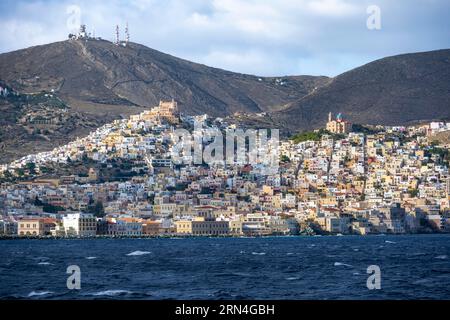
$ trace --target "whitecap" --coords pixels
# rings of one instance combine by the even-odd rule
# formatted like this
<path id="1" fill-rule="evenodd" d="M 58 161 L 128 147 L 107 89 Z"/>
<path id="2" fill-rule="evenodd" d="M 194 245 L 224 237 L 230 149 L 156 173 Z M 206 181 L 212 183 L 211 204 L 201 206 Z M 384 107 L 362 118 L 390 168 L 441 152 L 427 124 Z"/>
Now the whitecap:
<path id="1" fill-rule="evenodd" d="M 236 272 L 232 273 L 232 275 L 242 277 L 252 277 L 252 274 L 248 273 L 240 272 Z"/>
<path id="2" fill-rule="evenodd" d="M 353 275 L 356 275 L 354 276 L 359 275 L 361 274 L 358 272 L 354 272 Z"/>
<path id="3" fill-rule="evenodd" d="M 412 283 L 415 285 L 422 285 L 430 283 L 430 280 L 426 278 L 418 280 Z"/>
<path id="4" fill-rule="evenodd" d="M 29 297 L 40 296 L 49 295 L 47 294 L 52 294 L 53 292 L 48 291 L 44 291 L 40 292 L 33 291 L 29 293 L 28 296 Z"/>
<path id="5" fill-rule="evenodd" d="M 387 240 L 385 240 L 385 243 L 396 244 L 396 242 Z"/>
<path id="6" fill-rule="evenodd" d="M 335 262 L 334 265 L 335 266 L 341 266 L 352 267 L 352 265 L 347 264 L 339 262 Z"/>
<path id="7" fill-rule="evenodd" d="M 286 280 L 291 281 L 295 280 L 299 280 L 301 278 L 297 277 L 290 277 L 286 278 Z"/>
<path id="8" fill-rule="evenodd" d="M 442 259 L 443 260 L 448 259 L 448 256 L 446 255 L 438 255 L 440 256 L 436 256 L 435 259 Z"/>
<path id="9" fill-rule="evenodd" d="M 51 263 L 47 262 L 39 262 L 38 265 L 51 265 Z"/>
<path id="10" fill-rule="evenodd" d="M 256 252 L 252 252 L 252 255 L 266 255 L 266 253 L 264 252 L 259 252 L 261 253 Z"/>
<path id="11" fill-rule="evenodd" d="M 132 252 L 126 255 L 129 256 L 138 256 L 150 254 L 152 252 L 144 251 L 136 251 Z"/>
<path id="12" fill-rule="evenodd" d="M 353 250 L 353 251 L 358 252 L 360 250 L 356 248 L 354 249 Z"/>
<path id="13" fill-rule="evenodd" d="M 131 294 L 131 292 L 126 290 L 104 290 L 106 291 L 95 292 L 97 293 L 92 293 L 93 296 L 114 296 L 126 294 Z"/>
<path id="14" fill-rule="evenodd" d="M 91 257 L 86 257 L 87 260 L 92 260 L 97 258 L 98 257 L 89 256 Z"/>

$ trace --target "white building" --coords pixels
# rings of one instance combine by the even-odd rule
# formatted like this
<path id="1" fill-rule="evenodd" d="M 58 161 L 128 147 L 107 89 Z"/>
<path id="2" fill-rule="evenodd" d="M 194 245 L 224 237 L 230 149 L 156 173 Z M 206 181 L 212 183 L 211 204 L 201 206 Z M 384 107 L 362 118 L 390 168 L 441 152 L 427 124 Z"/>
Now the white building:
<path id="1" fill-rule="evenodd" d="M 96 235 L 97 227 L 96 218 L 91 214 L 73 213 L 75 214 L 69 214 L 63 218 L 63 224 L 65 232 L 67 236 L 72 236 L 87 237 Z"/>

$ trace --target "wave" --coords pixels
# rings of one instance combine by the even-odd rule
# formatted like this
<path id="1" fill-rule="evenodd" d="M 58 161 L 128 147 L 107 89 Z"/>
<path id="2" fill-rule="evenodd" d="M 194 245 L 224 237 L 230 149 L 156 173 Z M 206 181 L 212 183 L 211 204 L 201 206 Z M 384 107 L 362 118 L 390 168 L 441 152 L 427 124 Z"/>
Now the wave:
<path id="1" fill-rule="evenodd" d="M 133 292 L 126 290 L 107 290 L 103 291 L 97 292 L 91 294 L 91 295 L 96 296 L 116 296 L 121 295 L 130 294 Z"/>
<path id="2" fill-rule="evenodd" d="M 98 257 L 89 256 L 91 257 L 86 257 L 87 260 L 92 260 L 97 258 Z"/>
<path id="3" fill-rule="evenodd" d="M 385 240 L 385 243 L 396 244 L 396 242 L 387 240 Z"/>
<path id="4" fill-rule="evenodd" d="M 347 264 L 339 262 L 335 262 L 334 265 L 335 266 L 341 266 L 352 267 L 352 265 Z"/>
<path id="5" fill-rule="evenodd" d="M 51 265 L 51 263 L 47 262 L 39 262 L 38 265 Z"/>
<path id="6" fill-rule="evenodd" d="M 40 296 L 49 295 L 47 294 L 51 294 L 54 292 L 47 291 L 43 291 L 39 292 L 35 291 L 33 291 L 28 294 L 28 297 Z"/>
<path id="7" fill-rule="evenodd" d="M 448 259 L 448 256 L 446 255 L 438 255 L 440 256 L 436 256 L 435 259 L 439 259 L 443 260 Z"/>
<path id="8" fill-rule="evenodd" d="M 253 275 L 249 273 L 239 272 L 232 272 L 228 273 L 219 273 L 213 275 L 216 277 L 252 277 Z"/>
<path id="9" fill-rule="evenodd" d="M 126 255 L 129 256 L 138 256 L 150 254 L 152 252 L 144 251 L 136 251 L 132 252 Z"/>
<path id="10" fill-rule="evenodd" d="M 252 252 L 252 255 L 266 255 L 266 253 L 264 252 L 258 252 L 260 253 L 256 252 Z"/>
<path id="11" fill-rule="evenodd" d="M 299 280 L 301 278 L 299 277 L 287 277 L 289 278 L 284 278 L 289 281 Z"/>

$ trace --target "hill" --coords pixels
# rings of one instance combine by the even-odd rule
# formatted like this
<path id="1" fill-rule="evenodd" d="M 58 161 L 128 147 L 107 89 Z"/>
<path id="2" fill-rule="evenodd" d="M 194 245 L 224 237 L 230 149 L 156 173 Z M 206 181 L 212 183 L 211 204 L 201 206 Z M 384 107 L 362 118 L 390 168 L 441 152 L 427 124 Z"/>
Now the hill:
<path id="1" fill-rule="evenodd" d="M 38 104 L 29 104 L 36 99 L 13 101 L 0 97 L 0 108 L 10 116 L 2 119 L 3 128 L 0 128 L 0 163 L 12 160 L 31 152 L 45 151 L 57 145 L 64 144 L 111 120 L 139 113 L 144 109 L 158 104 L 160 100 L 176 99 L 182 112 L 189 114 L 201 114 L 206 113 L 212 116 L 229 116 L 237 112 L 257 113 L 282 109 L 286 105 L 308 94 L 330 80 L 325 77 L 302 76 L 267 78 L 230 72 L 194 63 L 168 55 L 135 43 L 130 43 L 125 47 L 101 40 L 71 40 L 33 47 L 0 55 L 0 83 L 17 91 L 24 97 L 31 97 L 44 94 L 50 94 L 63 102 L 67 116 L 56 125 L 40 124 L 38 128 L 34 123 L 18 121 L 31 115 L 45 117 L 50 113 L 45 102 L 41 100 Z M 45 129 L 46 135 L 39 134 Z"/>
<path id="2" fill-rule="evenodd" d="M 355 123 L 363 124 L 402 125 L 423 121 L 445 119 L 450 119 L 450 50 L 440 50 L 428 52 L 408 54 L 385 58 L 360 67 L 338 76 L 310 94 L 303 97 L 292 103 L 281 112 L 274 112 L 270 115 L 275 123 L 292 131 L 322 127 L 326 124 L 328 112 L 343 113 L 345 118 Z"/>

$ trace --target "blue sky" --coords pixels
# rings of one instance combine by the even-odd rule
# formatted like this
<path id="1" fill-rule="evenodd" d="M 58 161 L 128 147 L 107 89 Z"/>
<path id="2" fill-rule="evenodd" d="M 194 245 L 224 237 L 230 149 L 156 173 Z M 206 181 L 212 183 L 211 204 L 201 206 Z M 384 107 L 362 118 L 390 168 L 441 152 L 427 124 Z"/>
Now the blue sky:
<path id="1" fill-rule="evenodd" d="M 196 62 L 237 72 L 268 76 L 296 75 L 305 74 L 334 76 L 379 58 L 404 53 L 450 48 L 450 1 L 446 0 L 212 0 L 106 0 L 0 0 L 0 53 L 66 39 L 77 16 L 70 8 L 74 5 L 80 9 L 81 21 L 86 24 L 91 32 L 95 28 L 96 35 L 108 40 L 113 40 L 116 23 L 124 27 L 128 20 L 130 28 L 131 40 L 170 54 Z M 369 16 L 367 9 L 371 4 L 380 7 L 381 30 L 368 30 L 366 23 Z"/>

